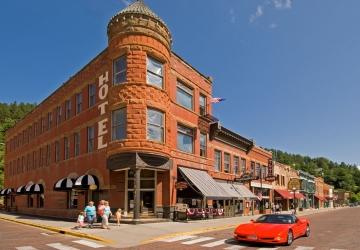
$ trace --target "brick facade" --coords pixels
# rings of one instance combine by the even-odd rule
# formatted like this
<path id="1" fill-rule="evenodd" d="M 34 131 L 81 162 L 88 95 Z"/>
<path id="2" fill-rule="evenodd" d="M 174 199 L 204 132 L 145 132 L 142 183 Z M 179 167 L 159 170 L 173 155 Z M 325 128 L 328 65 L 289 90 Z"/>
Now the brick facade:
<path id="1" fill-rule="evenodd" d="M 252 161 L 266 167 L 272 153 L 255 146 L 245 150 L 240 147 L 210 137 L 209 129 L 212 121 L 204 119 L 199 113 L 199 98 L 200 94 L 206 97 L 206 113 L 211 115 L 212 82 L 177 55 L 171 51 L 171 35 L 165 24 L 148 12 L 130 12 L 126 8 L 112 18 L 108 27 L 109 46 L 41 103 L 29 114 L 6 133 L 5 186 L 15 189 L 23 185 L 38 183 L 44 185 L 44 193 L 36 195 L 15 195 L 11 205 L 16 206 L 19 212 L 64 217 L 74 217 L 88 200 L 108 199 L 112 207 L 125 210 L 136 209 L 136 202 L 141 202 L 141 209 L 145 209 L 144 203 L 152 203 L 154 216 L 170 217 L 177 199 L 175 184 L 178 178 L 178 165 L 207 171 L 214 179 L 232 182 L 244 173 L 235 173 L 233 167 L 234 155 L 246 161 L 246 172 L 250 171 Z M 126 155 L 141 158 L 141 154 L 156 160 L 167 160 L 168 169 L 158 169 L 154 167 L 141 168 L 139 183 L 154 182 L 153 192 L 145 190 L 132 199 L 132 171 L 136 177 L 139 167 L 131 165 L 110 169 L 111 160 L 120 161 Z M 54 184 L 59 180 L 66 177 L 75 179 L 86 174 L 96 176 L 99 182 L 96 190 L 82 189 L 77 192 L 77 208 L 69 208 L 69 192 L 54 191 Z M 154 109 L 164 113 L 164 138 L 163 142 L 148 139 L 148 109 Z M 125 107 L 126 119 L 126 135 L 124 139 L 112 140 L 112 112 Z M 147 58 L 153 58 L 162 64 L 163 89 L 147 82 Z M 178 147 L 178 124 L 186 126 L 193 131 L 193 149 L 191 153 L 181 151 Z M 177 100 L 177 81 L 186 85 L 192 92 L 192 109 L 184 108 Z M 115 84 L 113 61 L 122 56 L 126 57 L 126 80 L 120 84 Z M 223 164 L 219 172 L 214 169 L 214 149 L 230 154 L 230 171 L 225 173 Z M 206 133 L 206 156 L 200 156 L 200 132 Z M 96 101 L 94 105 L 89 107 L 89 84 L 95 84 Z M 94 127 L 93 150 L 89 152 L 88 127 Z M 75 132 L 80 134 L 80 153 L 75 156 Z M 77 113 L 76 94 L 82 95 L 81 111 Z M 68 118 L 66 104 L 67 100 L 71 100 L 71 110 Z M 35 198 L 33 206 L 29 206 L 29 196 Z M 154 171 L 154 176 L 146 176 L 150 171 Z M 44 197 L 43 207 L 38 201 Z M 246 208 L 244 213 L 249 214 L 250 208 Z M 69 141 L 69 148 L 64 144 Z"/>

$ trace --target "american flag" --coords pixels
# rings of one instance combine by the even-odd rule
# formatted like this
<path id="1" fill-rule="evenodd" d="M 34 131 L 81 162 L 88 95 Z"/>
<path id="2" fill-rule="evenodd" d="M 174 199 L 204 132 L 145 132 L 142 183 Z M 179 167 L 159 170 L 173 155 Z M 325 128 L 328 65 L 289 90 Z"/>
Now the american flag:
<path id="1" fill-rule="evenodd" d="M 218 103 L 225 100 L 225 98 L 214 97 L 210 99 L 210 102 L 213 103 Z"/>

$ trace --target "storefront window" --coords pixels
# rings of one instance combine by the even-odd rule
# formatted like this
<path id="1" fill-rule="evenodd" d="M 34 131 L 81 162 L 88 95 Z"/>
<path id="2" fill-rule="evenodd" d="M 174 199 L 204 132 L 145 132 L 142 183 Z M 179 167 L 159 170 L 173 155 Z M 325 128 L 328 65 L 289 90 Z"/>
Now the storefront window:
<path id="1" fill-rule="evenodd" d="M 74 209 L 78 208 L 78 192 L 74 190 L 72 190 L 68 193 L 70 194 L 69 197 L 69 208 Z"/>

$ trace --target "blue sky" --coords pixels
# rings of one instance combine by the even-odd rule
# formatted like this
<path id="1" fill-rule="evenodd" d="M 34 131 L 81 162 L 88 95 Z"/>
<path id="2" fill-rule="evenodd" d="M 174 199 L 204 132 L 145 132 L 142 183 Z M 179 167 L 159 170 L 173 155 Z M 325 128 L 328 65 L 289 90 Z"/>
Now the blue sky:
<path id="1" fill-rule="evenodd" d="M 214 96 L 227 98 L 224 102 L 215 105 L 215 115 L 221 119 L 223 125 L 255 141 L 259 145 L 312 156 L 324 156 L 333 160 L 360 164 L 360 134 L 359 130 L 360 116 L 360 69 L 360 31 L 358 27 L 360 0 L 316 0 L 184 0 L 178 1 L 144 0 L 167 24 L 173 34 L 173 50 L 206 75 L 214 77 Z M 68 0 L 58 1 L 38 0 L 34 1 L 3 0 L 0 9 L 0 102 L 40 102 L 107 46 L 106 27 L 109 18 L 131 1 L 111 0 Z"/>

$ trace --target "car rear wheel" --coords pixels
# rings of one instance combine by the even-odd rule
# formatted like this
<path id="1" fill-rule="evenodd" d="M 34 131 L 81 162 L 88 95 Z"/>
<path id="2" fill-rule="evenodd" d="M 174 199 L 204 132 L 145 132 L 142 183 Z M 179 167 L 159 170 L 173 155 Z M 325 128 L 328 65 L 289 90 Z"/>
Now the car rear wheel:
<path id="1" fill-rule="evenodd" d="M 292 231 L 288 231 L 287 238 L 287 240 L 286 245 L 289 246 L 292 244 L 293 240 L 293 235 Z"/>
<path id="2" fill-rule="evenodd" d="M 305 236 L 308 237 L 310 236 L 310 229 L 309 225 L 307 225 L 305 233 Z"/>

